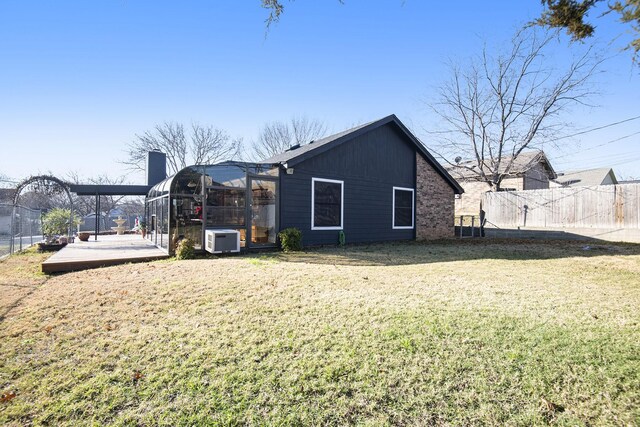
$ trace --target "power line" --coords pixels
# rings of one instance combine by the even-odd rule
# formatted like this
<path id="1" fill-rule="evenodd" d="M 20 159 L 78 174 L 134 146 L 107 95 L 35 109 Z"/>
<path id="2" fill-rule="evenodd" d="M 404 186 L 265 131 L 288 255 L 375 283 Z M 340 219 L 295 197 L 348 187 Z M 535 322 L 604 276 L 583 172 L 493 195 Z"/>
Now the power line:
<path id="1" fill-rule="evenodd" d="M 625 164 L 632 163 L 638 161 L 640 161 L 640 157 L 635 158 L 627 159 L 626 160 L 615 163 L 614 163 L 610 166 L 617 166 Z"/>
<path id="2" fill-rule="evenodd" d="M 592 150 L 606 145 L 626 139 L 636 135 L 640 134 L 640 131 L 638 131 L 609 141 L 590 147 L 578 150 L 581 152 Z M 576 152 L 571 152 L 573 153 L 570 153 L 554 157 L 554 160 L 570 156 L 575 156 Z"/>
<path id="3" fill-rule="evenodd" d="M 554 142 L 559 140 L 573 137 L 581 135 L 599 130 L 614 126 L 635 120 L 640 119 L 640 115 L 638 116 L 632 117 L 624 120 L 593 128 L 572 134 L 552 139 L 545 142 Z"/>

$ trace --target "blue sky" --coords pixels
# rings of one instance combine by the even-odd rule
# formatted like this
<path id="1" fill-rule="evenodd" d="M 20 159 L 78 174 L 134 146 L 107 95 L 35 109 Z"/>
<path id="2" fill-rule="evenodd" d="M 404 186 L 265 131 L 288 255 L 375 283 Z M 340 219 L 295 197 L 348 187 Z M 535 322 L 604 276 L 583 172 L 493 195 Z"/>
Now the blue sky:
<path id="1" fill-rule="evenodd" d="M 174 1 L 58 1 L 0 0 L 0 172 L 16 180 L 46 170 L 63 177 L 71 169 L 86 177 L 107 174 L 115 176 L 127 173 L 121 163 L 127 141 L 165 120 L 212 124 L 251 143 L 263 123 L 303 115 L 324 120 L 333 132 L 394 113 L 427 142 L 433 114 L 424 106 L 439 83 L 447 78 L 446 60 L 461 60 L 477 53 L 485 41 L 495 44 L 508 39 L 518 26 L 540 14 L 539 0 L 434 2 L 419 0 L 347 0 L 344 5 L 335 0 L 285 2 L 286 9 L 281 21 L 265 36 L 266 11 L 260 7 L 260 0 Z M 610 57 L 597 81 L 601 94 L 592 101 L 600 107 L 576 110 L 566 116 L 576 131 L 640 116 L 640 72 L 632 66 L 630 53 L 617 53 L 629 37 L 611 16 L 596 20 L 598 41 L 616 40 L 607 47 Z M 549 156 L 556 170 L 612 166 L 618 175 L 640 177 L 640 134 L 614 142 L 609 142 L 640 131 L 640 119 L 564 141 L 560 148 L 549 148 Z M 557 49 L 558 61 L 572 49 L 564 44 Z M 130 174 L 129 182 L 141 182 L 142 176 Z"/>

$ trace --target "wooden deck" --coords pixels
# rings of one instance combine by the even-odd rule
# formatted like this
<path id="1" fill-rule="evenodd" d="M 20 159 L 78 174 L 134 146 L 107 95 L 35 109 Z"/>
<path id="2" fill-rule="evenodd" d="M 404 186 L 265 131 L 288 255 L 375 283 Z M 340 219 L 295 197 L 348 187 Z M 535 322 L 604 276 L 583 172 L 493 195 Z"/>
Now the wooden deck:
<path id="1" fill-rule="evenodd" d="M 82 242 L 77 239 L 74 243 L 69 244 L 42 263 L 42 272 L 47 273 L 67 272 L 133 262 L 141 262 L 167 258 L 167 254 L 147 240 L 138 235 L 108 235 L 98 236 L 98 240 L 94 241 L 92 236 L 88 242 Z"/>

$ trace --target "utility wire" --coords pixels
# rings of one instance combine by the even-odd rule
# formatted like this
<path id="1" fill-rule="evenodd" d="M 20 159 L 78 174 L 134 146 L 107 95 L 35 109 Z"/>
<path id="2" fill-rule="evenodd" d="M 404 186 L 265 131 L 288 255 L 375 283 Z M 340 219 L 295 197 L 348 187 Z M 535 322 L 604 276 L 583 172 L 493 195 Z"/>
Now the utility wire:
<path id="1" fill-rule="evenodd" d="M 620 121 L 601 126 L 589 129 L 583 131 L 568 135 L 549 140 L 544 142 L 554 142 L 560 140 L 577 136 L 585 134 L 610 127 L 625 123 L 631 121 L 635 120 L 640 119 L 640 115 L 633 117 Z"/>
<path id="2" fill-rule="evenodd" d="M 640 131 L 631 134 L 620 137 L 600 144 L 590 147 L 578 150 L 581 152 L 587 151 L 607 145 L 616 142 L 629 138 L 636 135 L 640 134 Z M 558 159 L 570 156 L 575 156 L 575 153 L 570 153 L 568 154 L 561 155 L 559 156 L 555 156 L 554 159 Z"/>

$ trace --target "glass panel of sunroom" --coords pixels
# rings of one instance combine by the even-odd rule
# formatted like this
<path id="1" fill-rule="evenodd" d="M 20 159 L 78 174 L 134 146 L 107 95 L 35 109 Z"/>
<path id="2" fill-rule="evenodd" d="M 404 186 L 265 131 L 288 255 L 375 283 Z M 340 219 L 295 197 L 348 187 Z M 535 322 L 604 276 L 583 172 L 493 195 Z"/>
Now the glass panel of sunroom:
<path id="1" fill-rule="evenodd" d="M 194 195 L 202 193 L 202 167 L 190 166 L 177 173 L 172 179 L 170 194 L 173 195 Z"/>
<path id="2" fill-rule="evenodd" d="M 251 179 L 251 243 L 254 245 L 275 245 L 276 241 L 276 181 L 271 179 Z"/>
<path id="3" fill-rule="evenodd" d="M 170 249 L 169 248 L 169 196 L 162 198 L 160 203 L 161 211 L 160 213 L 161 217 L 160 221 L 161 241 L 161 247 L 166 250 Z"/>
<path id="4" fill-rule="evenodd" d="M 172 209 L 171 234 L 173 249 L 175 249 L 175 245 L 180 239 L 187 238 L 191 239 L 194 243 L 196 248 L 201 248 L 202 222 L 202 197 L 199 195 L 186 196 L 176 196 L 172 198 Z"/>
<path id="5" fill-rule="evenodd" d="M 242 165 L 230 164 L 232 165 L 213 165 L 204 167 L 204 177 L 206 187 L 227 187 L 246 188 L 246 168 Z"/>
<path id="6" fill-rule="evenodd" d="M 246 213 L 245 208 L 246 188 L 211 187 L 207 189 L 207 202 L 206 225 L 209 227 L 217 227 L 226 226 L 224 227 L 243 226 L 246 224 Z"/>

